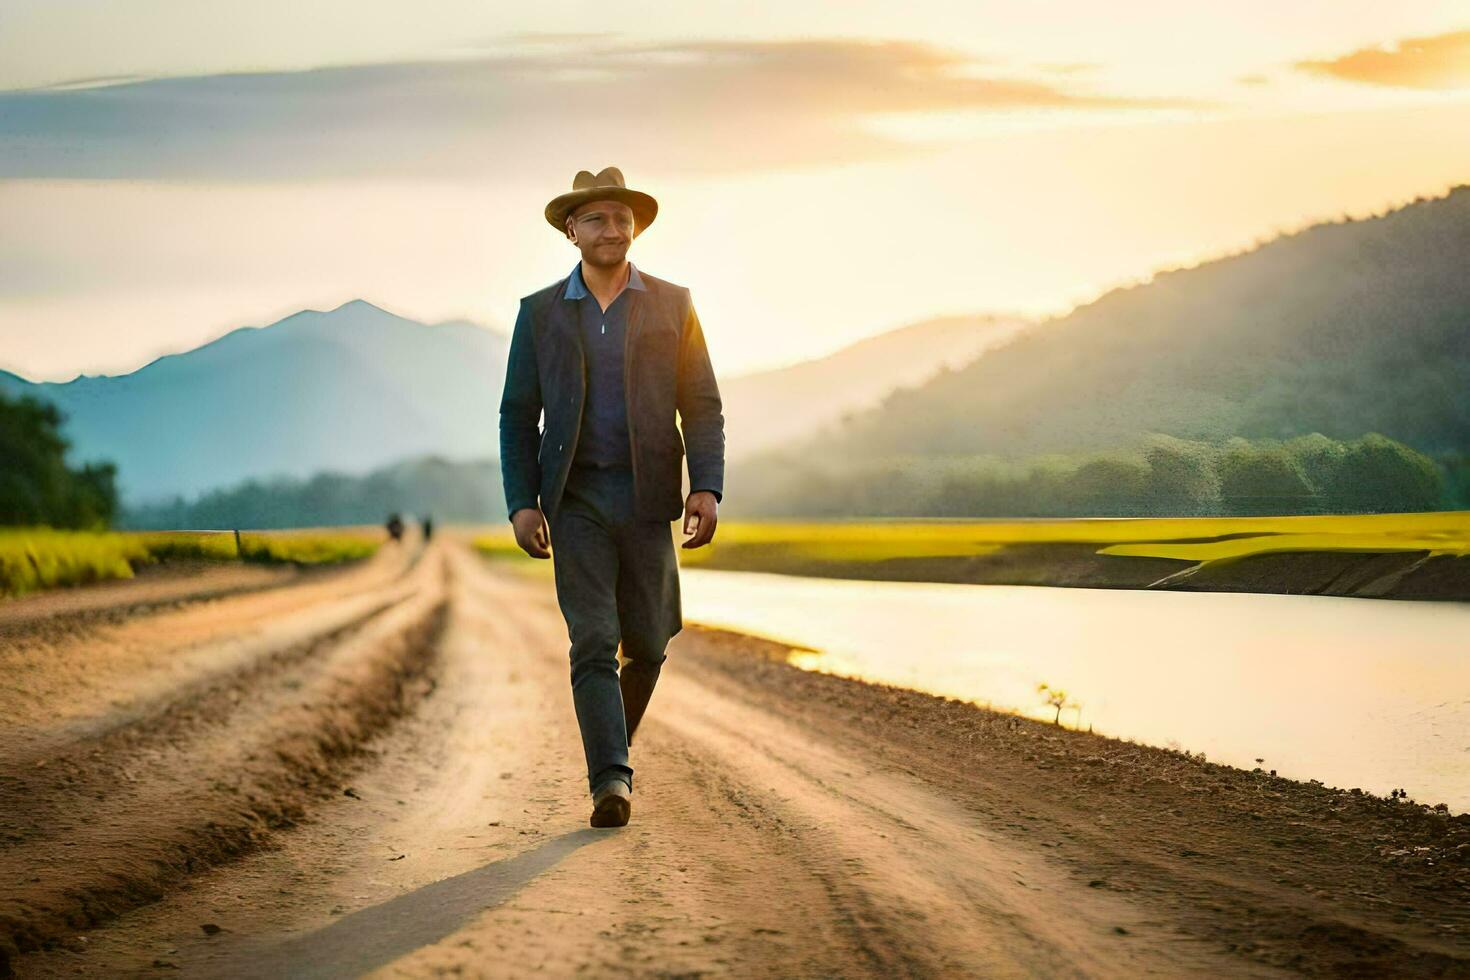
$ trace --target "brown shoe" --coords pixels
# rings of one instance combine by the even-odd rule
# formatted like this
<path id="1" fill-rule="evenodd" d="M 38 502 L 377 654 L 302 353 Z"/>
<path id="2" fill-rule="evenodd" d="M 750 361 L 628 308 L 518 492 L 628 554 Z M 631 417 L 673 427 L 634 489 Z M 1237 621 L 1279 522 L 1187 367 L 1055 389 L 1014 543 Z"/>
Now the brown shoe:
<path id="1" fill-rule="evenodd" d="M 595 828 L 625 826 L 629 821 L 631 805 L 629 788 L 621 779 L 612 779 L 597 790 L 593 797 L 594 807 L 590 820 L 590 825 Z"/>

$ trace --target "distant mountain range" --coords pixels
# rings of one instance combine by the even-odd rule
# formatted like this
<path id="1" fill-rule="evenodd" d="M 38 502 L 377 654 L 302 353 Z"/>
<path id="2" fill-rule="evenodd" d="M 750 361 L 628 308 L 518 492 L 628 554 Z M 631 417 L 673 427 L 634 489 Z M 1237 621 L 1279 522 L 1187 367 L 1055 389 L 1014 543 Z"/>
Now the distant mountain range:
<path id="1" fill-rule="evenodd" d="M 130 504 L 197 493 L 252 477 L 279 475 L 305 477 L 324 469 L 358 472 L 411 456 L 434 454 L 469 458 L 497 455 L 496 421 L 507 347 L 505 337 L 463 321 L 426 326 L 357 299 L 328 312 L 306 310 L 266 327 L 242 327 L 187 353 L 165 356 L 123 376 L 83 376 L 69 382 L 33 384 L 10 374 L 0 374 L 0 384 L 10 393 L 28 393 L 53 401 L 67 416 L 64 432 L 72 442 L 72 459 L 108 458 L 118 463 L 120 495 Z"/>
<path id="2" fill-rule="evenodd" d="M 1158 433 L 1185 440 L 1283 439 L 1315 432 L 1344 443 L 1375 432 L 1429 455 L 1449 470 L 1470 447 L 1470 186 L 1372 218 L 1324 223 L 1233 256 L 1158 274 L 1148 283 L 1117 289 L 1063 317 L 1037 324 L 1003 317 L 949 317 L 913 324 L 795 366 L 720 379 L 727 420 L 730 495 L 759 510 L 761 496 L 800 483 L 803 467 L 835 474 L 877 461 L 952 460 L 982 456 L 1017 459 L 1116 450 Z M 469 466 L 476 486 L 498 451 L 498 411 L 509 339 L 467 321 L 426 325 L 357 300 L 328 311 L 305 310 L 268 326 L 241 328 L 187 353 L 165 356 L 127 375 L 38 384 L 0 371 L 0 391 L 39 395 L 64 411 L 72 461 L 113 460 L 124 504 L 131 509 L 259 479 L 361 474 L 425 455 Z"/>
<path id="3" fill-rule="evenodd" d="M 107 459 L 119 464 L 118 486 L 125 505 L 135 509 L 277 476 L 304 480 L 318 473 L 359 474 L 425 455 L 465 463 L 498 456 L 498 414 L 508 346 L 507 336 L 466 320 L 427 325 L 357 299 L 329 311 L 305 310 L 265 327 L 242 327 L 191 351 L 166 356 L 121 376 L 83 376 L 67 383 L 36 383 L 0 370 L 0 391 L 49 399 L 65 413 L 72 461 Z M 930 320 L 859 342 L 832 355 L 786 368 L 721 379 L 727 419 L 727 453 L 732 460 L 785 439 L 800 437 L 848 412 L 862 409 L 895 387 L 920 381 L 948 365 L 963 363 L 1024 325 L 1020 320 L 977 317 Z"/>
<path id="4" fill-rule="evenodd" d="M 1117 289 L 1065 316 L 1039 324 L 958 370 L 946 371 L 919 387 L 899 390 L 830 433 L 788 446 L 775 466 L 790 468 L 793 460 L 850 464 L 895 457 L 957 457 L 987 454 L 1009 458 L 1088 452 L 1135 444 L 1151 431 L 1191 440 L 1280 439 L 1314 432 L 1345 441 L 1374 431 L 1434 457 L 1470 452 L 1470 185 L 1438 198 L 1421 199 L 1381 216 L 1319 224 L 1243 253 L 1159 274 L 1146 284 Z M 748 487 L 767 482 L 758 466 L 747 466 Z"/>

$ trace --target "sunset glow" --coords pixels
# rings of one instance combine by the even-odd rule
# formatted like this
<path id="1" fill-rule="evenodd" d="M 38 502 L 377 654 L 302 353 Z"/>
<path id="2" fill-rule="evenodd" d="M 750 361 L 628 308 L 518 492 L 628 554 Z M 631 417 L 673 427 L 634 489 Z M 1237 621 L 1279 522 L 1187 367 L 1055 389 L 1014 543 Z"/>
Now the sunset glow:
<path id="1" fill-rule="evenodd" d="M 1228 253 L 1315 221 L 1374 214 L 1470 177 L 1470 34 L 1452 4 L 1301 4 L 1284 11 L 1264 4 L 1136 5 L 1106 13 L 1085 4 L 964 6 L 920 4 L 902 15 L 858 10 L 837 29 L 814 11 L 773 8 L 721 19 L 716 5 L 640 18 L 548 9 L 510 14 L 450 3 L 433 23 L 406 22 L 387 4 L 322 4 L 303 22 L 274 2 L 235 12 L 226 32 L 190 6 L 154 0 L 106 27 L 113 13 L 88 10 L 86 36 L 129 40 L 103 48 L 80 45 L 79 11 L 21 2 L 0 45 L 0 322 L 5 368 L 36 380 L 125 371 L 232 329 L 359 297 L 424 321 L 463 316 L 505 332 L 520 296 L 564 274 L 576 252 L 545 228 L 538 211 L 580 169 L 614 163 L 661 201 L 660 224 L 634 251 L 642 267 L 696 289 L 713 354 L 725 375 L 793 363 L 931 315 L 990 312 L 1050 315 L 1161 269 Z"/>

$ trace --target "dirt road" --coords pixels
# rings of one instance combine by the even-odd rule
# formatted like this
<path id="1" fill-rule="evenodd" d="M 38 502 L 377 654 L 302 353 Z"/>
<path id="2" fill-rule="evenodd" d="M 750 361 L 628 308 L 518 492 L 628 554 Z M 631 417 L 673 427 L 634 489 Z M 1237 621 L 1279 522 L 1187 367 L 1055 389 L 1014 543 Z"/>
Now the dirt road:
<path id="1" fill-rule="evenodd" d="M 267 576 L 245 569 L 143 581 L 65 600 L 43 595 L 0 607 L 4 726 L 0 731 L 0 943 L 16 976 L 401 977 L 458 976 L 1159 976 L 1402 975 L 1470 976 L 1470 818 L 1220 767 L 1174 753 L 1072 732 L 936 698 L 795 670 L 773 643 L 689 625 L 677 638 L 632 755 L 637 774 L 632 823 L 618 830 L 592 830 L 567 675 L 566 636 L 550 583 L 516 576 L 442 537 L 424 551 L 416 540 L 348 570 Z"/>

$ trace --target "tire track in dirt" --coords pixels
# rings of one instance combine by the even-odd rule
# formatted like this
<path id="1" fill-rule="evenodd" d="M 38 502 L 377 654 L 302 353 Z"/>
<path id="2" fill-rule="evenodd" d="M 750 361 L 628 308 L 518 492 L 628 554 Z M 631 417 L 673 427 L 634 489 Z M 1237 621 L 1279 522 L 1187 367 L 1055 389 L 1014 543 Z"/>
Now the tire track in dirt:
<path id="1" fill-rule="evenodd" d="M 64 587 L 0 600 L 0 645 L 40 636 L 58 640 L 96 626 L 111 624 L 162 611 L 184 609 L 192 605 L 286 589 L 308 595 L 307 586 L 333 588 L 342 580 L 366 579 L 387 570 L 406 574 L 420 557 L 422 538 L 409 534 L 403 544 L 387 543 L 368 558 L 335 564 L 315 565 L 294 563 L 266 564 L 170 558 L 157 566 L 146 566 L 129 579 L 118 579 L 76 587 Z"/>
<path id="2" fill-rule="evenodd" d="M 567 862 L 528 887 L 522 897 L 488 913 L 478 926 L 461 934 L 459 948 L 442 944 L 381 971 L 383 977 L 416 977 L 455 969 L 492 974 L 484 959 L 456 956 L 456 950 L 502 949 L 511 963 L 540 963 L 552 972 L 586 972 L 596 975 L 838 975 L 883 958 L 872 955 L 873 940 L 844 905 L 783 816 L 756 803 L 747 786 L 723 771 L 703 747 L 655 725 L 641 729 L 632 759 L 637 772 L 633 822 Z M 518 653 L 558 695 L 570 746 L 559 765 L 571 771 L 583 823 L 589 807 L 569 686 L 566 630 L 549 583 L 522 584 L 474 562 L 482 603 L 503 609 L 522 639 Z M 581 930 L 545 924 L 538 911 L 564 909 Z M 681 670 L 672 648 L 665 681 Z"/>
<path id="3" fill-rule="evenodd" d="M 64 587 L 0 600 L 0 640 L 16 640 L 30 634 L 49 632 L 64 634 L 77 625 L 122 621 L 134 616 L 168 608 L 298 584 L 304 580 L 335 577 L 352 572 L 351 566 L 298 567 L 243 563 L 172 560 L 158 567 L 141 569 L 132 579 L 119 579 L 77 587 Z"/>
<path id="4" fill-rule="evenodd" d="M 1086 888 L 905 775 L 874 770 L 837 743 L 794 727 L 775 710 L 744 706 L 686 660 L 678 637 L 633 754 L 637 778 L 633 824 L 569 858 L 456 935 L 379 970 L 375 977 L 413 977 L 453 972 L 492 976 L 509 961 L 555 972 L 589 971 L 595 975 L 942 975 L 1213 976 L 1276 976 L 1280 972 L 1231 958 L 1218 948 L 1182 935 L 1159 935 L 1156 911 Z M 480 566 L 481 600 L 502 609 L 525 638 L 523 654 L 549 685 L 566 685 L 566 638 L 548 583 L 519 583 Z M 562 763 L 576 772 L 579 751 Z"/>
<path id="5" fill-rule="evenodd" d="M 457 927 L 460 901 L 515 886 L 524 863 L 584 841 L 551 835 L 548 820 L 583 826 L 586 816 L 567 807 L 579 780 L 573 768 L 558 765 L 577 747 L 575 730 L 556 725 L 564 706 L 551 689 L 509 655 L 518 640 L 498 611 L 469 599 L 457 561 L 451 561 L 450 602 L 435 669 L 436 684 L 410 714 L 363 746 L 374 762 L 352 774 L 353 794 L 317 799 L 289 832 L 272 834 L 271 845 L 191 876 L 161 899 L 123 915 L 112 925 L 22 959 L 23 975 L 41 977 L 103 971 L 115 976 L 149 975 L 156 959 L 193 976 L 308 976 L 316 968 L 342 976 L 352 956 L 383 955 L 377 946 Z M 200 931 L 201 922 L 217 923 L 221 931 L 211 936 Z M 291 943 L 311 935 L 309 956 Z M 291 968 L 276 968 L 283 956 Z"/>
<path id="6" fill-rule="evenodd" d="M 565 627 L 540 596 L 526 608 L 465 549 L 450 554 L 456 575 L 435 690 L 402 722 L 372 743 L 375 765 L 353 776 L 356 796 L 321 800 L 298 826 L 236 862 L 205 870 L 159 901 L 124 915 L 112 926 L 24 960 L 25 976 L 45 977 L 104 970 L 116 976 L 149 975 L 156 959 L 190 976 L 427 976 L 463 970 L 470 975 L 570 974 L 627 975 L 781 971 L 825 976 L 860 955 L 828 907 L 824 884 L 788 867 L 789 854 L 770 847 L 770 833 L 734 813 L 700 756 L 673 744 L 648 749 L 653 761 L 640 779 L 641 819 L 617 832 L 590 831 L 580 745 L 567 682 Z M 804 927 L 792 921 L 793 908 L 814 914 Z M 212 937 L 200 931 L 203 921 L 221 927 Z"/>
<path id="7" fill-rule="evenodd" d="M 28 951 L 158 897 L 188 874 L 258 846 L 271 828 L 290 826 L 316 795 L 331 791 L 364 742 L 407 711 L 432 688 L 432 668 L 447 609 L 447 569 L 437 556 L 410 574 L 411 595 L 375 602 L 380 608 L 275 661 L 248 665 L 221 688 L 205 683 L 169 702 L 163 713 L 143 716 L 137 733 L 121 722 L 109 737 L 72 747 L 91 751 L 61 757 L 45 791 L 24 779 L 7 780 L 5 847 L 0 848 L 0 879 L 22 884 L 0 900 L 0 950 Z"/>
<path id="8" fill-rule="evenodd" d="M 917 976 L 959 972 L 981 963 L 992 974 L 1122 975 L 1165 966 L 1174 975 L 1191 973 L 1189 955 L 1122 958 L 1114 971 L 1099 970 L 1107 935 L 1078 940 L 1071 925 L 1046 933 L 1051 906 L 1036 907 L 1044 873 L 974 828 L 974 820 L 891 775 L 869 773 L 837 748 L 823 749 L 768 711 L 739 703 L 712 678 L 696 680 L 676 649 L 635 753 L 640 779 L 633 825 L 581 844 L 500 895 L 459 896 L 468 907 L 434 907 L 441 883 L 501 868 L 584 831 L 586 802 L 567 678 L 565 630 L 547 587 L 503 578 L 466 553 L 454 552 L 459 587 L 444 667 L 446 681 L 404 727 L 420 732 L 356 781 L 376 804 L 332 800 L 272 851 L 207 873 L 209 884 L 129 917 L 126 938 L 93 936 L 86 959 L 148 966 L 146 945 L 199 976 L 272 975 L 265 967 L 295 963 L 301 975 L 335 975 L 332 969 L 374 967 L 378 976 L 412 977 L 462 971 L 474 975 L 588 971 L 598 975 L 760 974 Z M 465 724 L 478 718 L 493 755 L 477 764 L 464 760 Z M 222 918 L 227 940 L 197 934 L 200 903 Z M 358 960 L 386 927 L 394 942 Z"/>
<path id="9" fill-rule="evenodd" d="M 635 756 L 651 760 L 638 771 L 633 823 L 623 829 L 595 832 L 599 837 L 524 883 L 512 896 L 457 912 L 457 928 L 364 974 L 375 977 L 572 975 L 612 976 L 783 975 L 836 975 L 862 956 L 830 904 L 824 883 L 791 867 L 791 852 L 773 847 L 770 831 L 732 808 L 701 754 L 656 732 L 641 738 Z M 508 741 L 515 751 L 513 784 L 522 784 L 529 820 L 543 821 L 552 841 L 584 832 L 590 807 L 569 686 L 566 629 L 544 584 L 526 590 L 486 569 L 478 557 L 461 554 L 471 605 L 496 616 L 496 631 L 521 682 L 542 693 L 536 724 Z M 301 957 L 310 957 L 310 942 L 297 946 Z"/>
<path id="10" fill-rule="evenodd" d="M 234 706 L 225 725 L 188 728 L 198 737 L 160 763 L 147 753 L 139 763 L 177 772 L 182 762 L 230 757 L 218 742 L 234 731 L 274 757 L 267 768 L 310 783 L 308 791 L 275 782 L 202 792 L 203 776 L 174 805 L 197 821 L 292 799 L 295 807 L 273 826 L 253 816 L 251 843 L 224 864 L 175 870 L 150 900 L 84 936 L 58 929 L 56 947 L 21 958 L 26 977 L 153 975 L 162 968 L 202 977 L 653 976 L 1269 976 L 1352 972 L 1357 939 L 1344 932 L 1334 953 L 1332 929 L 1357 920 L 1301 905 L 1301 920 L 1289 918 L 1293 899 L 1250 864 L 1229 875 L 1178 857 L 1178 845 L 1211 810 L 1207 802 L 1160 818 L 1181 825 L 1167 838 L 1152 809 L 1107 786 L 1085 795 L 1060 788 L 1056 769 L 1068 762 L 1046 725 L 1019 734 L 977 709 L 759 661 L 758 641 L 693 627 L 677 637 L 631 757 L 637 784 L 629 827 L 590 832 L 582 756 L 568 682 L 567 637 L 550 580 L 529 580 L 479 558 L 462 542 L 439 538 L 446 578 L 417 693 L 398 700 L 398 721 L 356 731 L 349 739 L 352 766 L 293 748 L 301 718 L 279 686 L 291 671 L 269 674 L 277 702 Z M 404 663 L 371 638 L 372 631 L 433 601 L 417 593 L 340 642 L 371 660 Z M 1247 947 L 1234 951 L 1218 928 L 1303 931 L 1294 948 L 1284 933 L 1268 961 Z M 357 659 L 339 651 L 307 658 L 320 672 L 295 693 L 328 705 L 332 665 Z M 1127 747 L 1113 752 L 1141 785 L 1152 778 Z M 87 828 L 72 827 L 52 844 L 102 839 Z M 1064 808 L 1110 807 L 1110 825 Z M 150 783 L 153 803 L 174 800 L 162 778 Z M 1107 753 L 1104 740 L 1078 735 L 1079 749 Z M 1414 960 L 1456 976 L 1457 960 Z M 1278 853 L 1259 840 L 1248 859 Z M 1091 883 L 1087 869 L 1114 868 Z M 1359 965 L 1388 962 L 1376 952 Z M 340 792 L 348 770 L 354 793 Z"/>
<path id="11" fill-rule="evenodd" d="M 16 732 L 0 742 L 0 772 L 22 773 L 88 754 L 93 760 L 125 747 L 140 748 L 153 739 L 174 738 L 191 726 L 223 723 L 240 700 L 254 688 L 271 682 L 272 675 L 291 669 L 350 637 L 389 609 L 405 601 L 412 591 L 401 591 L 386 598 L 367 597 L 368 601 L 345 603 L 341 613 L 328 619 L 324 626 L 314 623 L 267 632 L 259 640 L 219 650 L 219 665 L 211 671 L 178 687 L 128 705 L 108 714 L 67 722 L 53 728 Z M 0 781 L 0 802 L 6 784 Z M 22 784 L 20 794 L 30 789 Z"/>
<path id="12" fill-rule="evenodd" d="M 388 547 L 355 568 L 289 575 L 260 588 L 199 591 L 184 602 L 134 602 L 124 583 L 113 583 L 105 609 L 92 600 L 83 614 L 59 612 L 0 635 L 0 671 L 10 682 L 0 688 L 0 715 L 9 723 L 0 738 L 7 741 L 34 728 L 56 728 L 64 719 L 82 720 L 113 715 L 130 702 L 138 705 L 177 690 L 198 675 L 216 670 L 229 655 L 219 647 L 288 641 L 268 635 L 298 625 L 309 631 L 318 630 L 313 621 L 329 614 L 332 602 L 385 589 L 411 574 L 419 550 Z M 51 598 L 50 594 L 12 601 L 21 605 Z M 14 612 L 9 601 L 0 604 L 0 620 Z M 228 568 L 226 576 L 256 571 Z M 153 586 L 143 581 L 136 588 L 147 593 Z"/>

